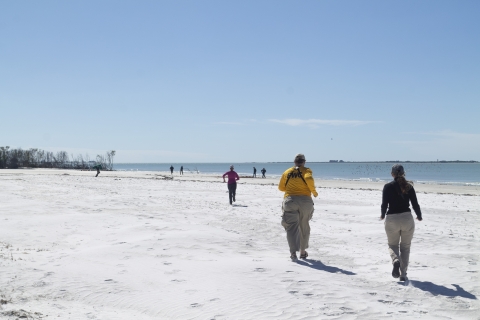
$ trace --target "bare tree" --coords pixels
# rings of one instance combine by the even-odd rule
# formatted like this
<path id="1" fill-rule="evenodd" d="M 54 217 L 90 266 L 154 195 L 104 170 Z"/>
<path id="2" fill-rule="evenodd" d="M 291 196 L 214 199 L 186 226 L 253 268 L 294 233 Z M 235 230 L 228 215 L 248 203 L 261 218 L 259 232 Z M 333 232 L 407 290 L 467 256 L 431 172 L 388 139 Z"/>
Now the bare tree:
<path id="1" fill-rule="evenodd" d="M 96 163 L 97 165 L 101 165 L 101 166 L 104 170 L 107 166 L 105 156 L 99 155 L 97 155 L 96 158 Z"/>
<path id="2" fill-rule="evenodd" d="M 7 147 L 0 147 L 0 168 L 6 168 L 7 166 L 7 162 L 9 151 L 10 146 L 5 146 Z"/>
<path id="3" fill-rule="evenodd" d="M 106 169 L 111 171 L 113 168 L 114 157 L 116 153 L 116 151 L 115 150 L 111 150 L 106 152 L 107 167 Z"/>
<path id="4" fill-rule="evenodd" d="M 81 169 L 90 168 L 90 157 L 87 153 L 84 157 L 81 153 L 76 156 L 73 153 L 69 155 L 66 151 L 59 151 L 55 153 L 35 148 L 31 148 L 27 150 L 17 149 L 12 149 L 8 146 L 4 147 L 0 147 L 0 168 L 17 168 L 21 167 L 40 168 L 62 168 Z M 115 150 L 110 150 L 104 155 L 97 155 L 96 159 L 96 163 L 101 166 L 104 170 L 113 170 L 113 162 L 115 154 Z"/>
<path id="5" fill-rule="evenodd" d="M 78 154 L 77 159 L 78 167 L 79 165 L 81 169 L 84 169 L 85 168 L 85 164 L 82 154 Z"/>

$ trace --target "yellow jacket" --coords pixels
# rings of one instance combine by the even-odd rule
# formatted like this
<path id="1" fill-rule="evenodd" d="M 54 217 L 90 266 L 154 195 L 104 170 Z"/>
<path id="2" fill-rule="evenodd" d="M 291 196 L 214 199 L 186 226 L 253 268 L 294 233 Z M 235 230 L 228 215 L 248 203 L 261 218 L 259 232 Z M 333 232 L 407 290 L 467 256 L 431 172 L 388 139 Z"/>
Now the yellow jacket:
<path id="1" fill-rule="evenodd" d="M 309 196 L 312 194 L 317 198 L 318 194 L 315 189 L 314 179 L 313 178 L 311 169 L 304 167 L 300 167 L 299 166 L 297 170 L 295 166 L 286 170 L 283 174 L 280 180 L 278 188 L 281 191 L 285 192 L 284 198 L 291 195 L 296 196 L 296 195 Z M 299 175 L 299 171 L 301 172 L 301 176 Z"/>

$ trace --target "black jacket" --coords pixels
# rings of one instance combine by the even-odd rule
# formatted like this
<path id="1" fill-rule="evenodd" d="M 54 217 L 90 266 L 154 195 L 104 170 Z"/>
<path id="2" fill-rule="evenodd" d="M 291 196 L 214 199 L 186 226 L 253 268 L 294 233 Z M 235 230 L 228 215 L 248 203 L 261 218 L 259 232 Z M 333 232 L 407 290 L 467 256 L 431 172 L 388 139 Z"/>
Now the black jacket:
<path id="1" fill-rule="evenodd" d="M 407 194 L 403 194 L 400 188 L 400 186 L 396 181 L 392 181 L 384 186 L 383 193 L 381 209 L 381 216 L 383 219 L 385 215 L 402 213 L 407 211 L 411 212 L 410 205 L 410 201 L 418 219 L 421 220 L 422 216 L 419 204 L 418 204 L 416 195 L 415 191 L 413 187 L 409 190 Z"/>

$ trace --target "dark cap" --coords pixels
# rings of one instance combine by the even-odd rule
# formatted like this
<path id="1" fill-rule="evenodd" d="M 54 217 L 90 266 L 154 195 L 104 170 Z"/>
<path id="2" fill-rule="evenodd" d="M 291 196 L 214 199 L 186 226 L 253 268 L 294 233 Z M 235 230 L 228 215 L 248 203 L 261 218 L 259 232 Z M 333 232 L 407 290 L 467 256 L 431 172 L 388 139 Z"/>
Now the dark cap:
<path id="1" fill-rule="evenodd" d="M 295 157 L 294 161 L 296 162 L 300 162 L 305 161 L 305 157 L 304 154 L 297 154 Z"/>
<path id="2" fill-rule="evenodd" d="M 403 175 L 405 174 L 404 167 L 400 164 L 396 164 L 392 166 L 392 168 L 391 173 L 395 175 Z"/>

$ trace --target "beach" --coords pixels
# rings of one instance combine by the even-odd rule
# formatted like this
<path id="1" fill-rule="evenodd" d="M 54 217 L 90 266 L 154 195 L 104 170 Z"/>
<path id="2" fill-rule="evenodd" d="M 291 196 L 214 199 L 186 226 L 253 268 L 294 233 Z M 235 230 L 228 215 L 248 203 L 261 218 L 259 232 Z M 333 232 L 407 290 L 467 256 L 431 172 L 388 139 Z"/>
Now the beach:
<path id="1" fill-rule="evenodd" d="M 318 197 L 314 199 L 315 210 L 311 224 L 309 256 L 306 261 L 291 262 L 284 229 L 280 224 L 283 193 L 277 190 L 278 178 L 255 179 L 241 175 L 235 205 L 229 206 L 227 188 L 219 175 L 159 172 L 102 171 L 96 179 L 94 171 L 39 169 L 0 170 L 0 315 L 2 319 L 214 319 L 394 319 L 402 318 L 449 319 L 480 319 L 480 187 L 431 184 L 414 184 L 424 220 L 416 223 L 408 271 L 409 281 L 401 282 L 391 276 L 391 265 L 383 222 L 379 220 L 383 182 L 316 180 Z"/>

